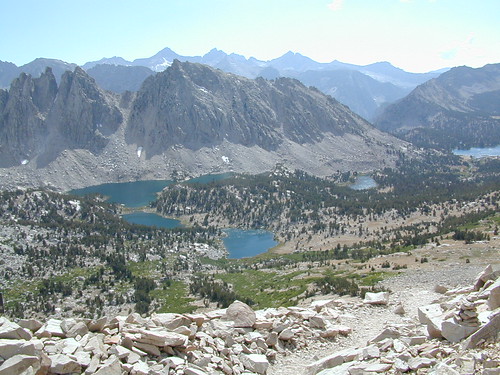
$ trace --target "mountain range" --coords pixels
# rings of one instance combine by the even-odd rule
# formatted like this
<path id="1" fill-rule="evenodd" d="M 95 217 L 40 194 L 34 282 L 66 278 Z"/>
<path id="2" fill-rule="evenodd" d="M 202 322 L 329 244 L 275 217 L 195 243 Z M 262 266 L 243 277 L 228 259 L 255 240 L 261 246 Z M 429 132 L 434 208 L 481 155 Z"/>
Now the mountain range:
<path id="1" fill-rule="evenodd" d="M 213 49 L 203 56 L 181 56 L 170 49 L 166 48 L 151 57 L 128 61 L 120 57 L 104 58 L 98 61 L 87 62 L 81 67 L 93 77 L 102 88 L 118 93 L 126 91 L 137 91 L 145 78 L 149 75 L 165 70 L 176 59 L 180 61 L 200 63 L 249 78 L 261 76 L 265 78 L 290 77 L 300 79 L 304 84 L 316 87 L 350 107 L 354 112 L 369 120 L 373 119 L 383 106 L 406 95 L 419 84 L 436 77 L 445 70 L 420 74 L 406 72 L 393 66 L 388 61 L 363 66 L 334 61 L 330 63 L 320 63 L 298 53 L 289 52 L 278 58 L 268 61 L 257 60 L 233 53 L 229 55 L 222 51 Z M 73 70 L 76 65 L 49 59 L 37 59 L 32 62 L 20 67 L 8 62 L 0 62 L 0 87 L 7 88 L 15 77 L 24 72 L 37 77 L 49 66 L 58 80 L 65 70 Z"/>
<path id="2" fill-rule="evenodd" d="M 180 174 L 193 175 L 231 171 L 257 173 L 281 164 L 290 169 L 299 169 L 323 176 L 346 170 L 368 171 L 394 164 L 398 154 L 409 146 L 391 135 L 381 132 L 333 98 L 290 78 L 281 78 L 271 81 L 262 78 L 250 79 L 204 65 L 175 60 L 166 70 L 147 78 L 137 93 L 126 92 L 122 95 L 103 90 L 81 67 L 65 72 L 58 83 L 50 67 L 38 79 L 24 73 L 14 80 L 9 90 L 0 90 L 0 181 L 5 184 L 42 185 L 46 183 L 55 188 L 64 189 L 115 181 L 162 178 Z"/>
<path id="3" fill-rule="evenodd" d="M 480 68 L 456 67 L 441 75 L 420 85 L 407 96 L 393 104 L 389 105 L 374 123 L 380 129 L 399 136 L 419 146 L 445 149 L 496 146 L 500 143 L 500 64 L 490 64 Z"/>

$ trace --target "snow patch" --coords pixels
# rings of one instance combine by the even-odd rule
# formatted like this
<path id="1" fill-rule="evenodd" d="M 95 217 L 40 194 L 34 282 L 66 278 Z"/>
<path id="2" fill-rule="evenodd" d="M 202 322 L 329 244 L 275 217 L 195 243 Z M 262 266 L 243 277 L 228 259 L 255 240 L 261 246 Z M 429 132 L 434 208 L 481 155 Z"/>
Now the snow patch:
<path id="1" fill-rule="evenodd" d="M 230 159 L 226 156 L 223 156 L 221 157 L 224 163 L 228 164 L 230 163 Z"/>
<path id="2" fill-rule="evenodd" d="M 138 147 L 136 153 L 137 151 L 137 155 L 140 159 L 143 149 L 143 148 L 144 147 L 140 146 Z"/>
<path id="3" fill-rule="evenodd" d="M 29 160 L 25 159 L 21 161 L 21 165 L 25 165 L 29 163 Z"/>
<path id="4" fill-rule="evenodd" d="M 167 60 L 164 58 L 162 59 L 165 60 L 161 63 L 153 66 L 152 69 L 157 72 L 159 72 L 163 71 L 167 68 L 172 65 L 172 62 Z"/>

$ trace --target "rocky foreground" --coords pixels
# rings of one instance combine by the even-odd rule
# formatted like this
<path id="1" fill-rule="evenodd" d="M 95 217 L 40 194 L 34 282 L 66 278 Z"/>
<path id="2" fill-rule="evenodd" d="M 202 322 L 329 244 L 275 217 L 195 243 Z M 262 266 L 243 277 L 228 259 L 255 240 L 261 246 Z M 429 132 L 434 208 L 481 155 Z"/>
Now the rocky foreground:
<path id="1" fill-rule="evenodd" d="M 306 350 L 309 345 L 330 345 L 350 335 L 353 327 L 344 324 L 354 307 L 348 299 L 315 300 L 308 307 L 294 307 L 254 311 L 242 302 L 236 301 L 226 309 L 196 314 L 153 314 L 145 319 L 137 314 L 96 320 L 74 319 L 49 319 L 44 323 L 34 320 L 11 321 L 0 317 L 0 374 L 52 374 L 145 375 L 264 374 L 281 373 L 288 356 Z M 438 302 L 418 307 L 418 320 L 404 317 L 400 322 L 390 322 L 374 337 L 364 345 L 344 348 L 323 358 L 305 358 L 302 364 L 290 374 L 322 375 L 387 373 L 448 374 L 500 374 L 500 346 L 498 338 L 500 330 L 500 272 L 488 267 L 478 277 L 473 286 L 449 290 L 441 285 L 435 290 L 443 295 Z M 380 309 L 389 309 L 403 317 L 406 311 L 401 303 L 390 303 L 389 292 L 367 293 L 363 302 L 357 302 L 357 309 L 371 309 L 375 316 Z M 365 324 L 360 318 L 357 324 Z"/>

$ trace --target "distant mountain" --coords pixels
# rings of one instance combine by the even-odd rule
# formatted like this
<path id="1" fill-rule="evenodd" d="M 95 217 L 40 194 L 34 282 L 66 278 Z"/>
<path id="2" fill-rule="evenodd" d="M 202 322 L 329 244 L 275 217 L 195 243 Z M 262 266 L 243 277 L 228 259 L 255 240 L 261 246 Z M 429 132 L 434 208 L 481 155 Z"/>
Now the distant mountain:
<path id="1" fill-rule="evenodd" d="M 492 64 L 476 69 L 465 67 L 457 67 L 419 86 L 403 99 L 389 106 L 385 110 L 377 119 L 375 123 L 378 128 L 398 135 L 418 145 L 445 149 L 493 146 L 500 144 L 500 64 Z"/>
<path id="2" fill-rule="evenodd" d="M 138 91 L 146 78 L 154 74 L 154 72 L 147 67 L 139 66 L 127 66 L 104 64 L 99 64 L 87 70 L 87 73 L 94 78 L 97 83 L 101 88 L 118 93 L 122 93 L 126 91 Z"/>
<path id="3" fill-rule="evenodd" d="M 388 82 L 406 89 L 413 89 L 418 85 L 437 77 L 448 69 L 443 69 L 439 71 L 424 73 L 410 73 L 394 66 L 387 62 L 380 62 L 372 64 L 358 67 L 354 69 L 373 78 L 374 79 L 383 82 Z"/>
<path id="4" fill-rule="evenodd" d="M 320 70 L 325 68 L 326 64 L 319 63 L 309 58 L 298 53 L 294 53 L 290 51 L 278 58 L 268 61 L 267 65 L 272 67 L 278 70 L 282 74 L 288 71 L 293 72 L 303 72 L 311 70 Z"/>
<path id="5" fill-rule="evenodd" d="M 123 77 L 124 70 L 112 66 L 145 67 L 155 72 L 161 72 L 170 66 L 175 59 L 184 62 L 202 63 L 222 70 L 249 78 L 263 77 L 270 80 L 279 77 L 293 77 L 299 79 L 307 72 L 325 72 L 325 74 L 308 74 L 307 85 L 313 86 L 334 97 L 367 119 L 372 119 L 390 101 L 399 99 L 419 84 L 437 76 L 442 72 L 431 72 L 423 74 L 408 73 L 385 62 L 362 66 L 335 61 L 328 63 L 320 63 L 300 54 L 289 51 L 280 57 L 269 61 L 262 61 L 252 57 L 248 59 L 238 54 L 227 54 L 223 51 L 214 48 L 203 56 L 181 56 L 167 47 L 152 56 L 129 61 L 117 56 L 85 63 L 82 67 L 87 71 L 99 65 L 107 65 L 107 68 L 99 68 L 102 73 L 106 70 L 107 77 L 100 75 L 97 70 L 90 73 L 100 84 L 104 84 L 103 88 L 117 92 L 134 91 L 138 90 L 138 80 L 147 71 L 129 70 L 131 77 Z M 0 62 L 0 87 L 7 88 L 15 77 L 24 72 L 36 77 L 44 71 L 45 65 L 51 67 L 58 81 L 65 71 L 74 69 L 75 65 L 62 62 L 58 60 L 38 59 L 15 70 L 13 64 Z M 385 85 L 370 84 L 369 98 L 365 92 L 360 99 L 355 99 L 367 86 L 366 79 L 353 79 L 353 70 L 380 82 L 393 84 L 396 88 Z M 329 73 L 339 70 L 343 73 Z"/>
<path id="6" fill-rule="evenodd" d="M 12 81 L 22 73 L 26 73 L 34 77 L 38 77 L 45 72 L 46 68 L 50 68 L 58 83 L 64 72 L 74 70 L 77 65 L 65 62 L 57 59 L 37 58 L 31 62 L 20 67 L 18 67 L 14 64 L 7 62 L 0 62 L 0 88 L 7 88 L 11 85 Z"/>
<path id="7" fill-rule="evenodd" d="M 387 82 L 380 82 L 370 77 L 355 70 L 312 70 L 296 74 L 295 77 L 306 85 L 316 87 L 326 94 L 330 95 L 342 103 L 348 106 L 353 111 L 368 120 L 372 120 L 380 107 L 387 103 L 393 102 L 407 95 L 411 91 Z"/>
<path id="8" fill-rule="evenodd" d="M 82 67 L 83 69 L 87 71 L 92 68 L 98 65 L 106 65 L 125 66 L 129 66 L 133 65 L 132 62 L 126 60 L 120 57 L 115 56 L 111 58 L 102 58 L 101 60 L 90 62 L 85 63 Z"/>
<path id="9" fill-rule="evenodd" d="M 19 71 L 17 66 L 13 63 L 0 61 L 0 88 L 4 88 L 9 87 L 13 80 L 19 75 Z"/>
<path id="10" fill-rule="evenodd" d="M 53 73 L 55 77 L 58 82 L 62 76 L 66 71 L 73 71 L 77 66 L 76 64 L 68 63 L 60 60 L 52 59 L 41 58 L 37 58 L 31 62 L 20 67 L 19 68 L 19 73 L 23 72 L 32 76 L 33 77 L 38 77 L 45 72 L 46 68 L 49 67 Z"/>
<path id="11" fill-rule="evenodd" d="M 172 64 L 173 59 L 186 62 L 202 63 L 222 70 L 249 78 L 255 78 L 259 76 L 269 79 L 280 77 L 292 77 L 301 80 L 305 77 L 304 83 L 318 88 L 325 93 L 331 95 L 360 115 L 368 119 L 373 119 L 384 105 L 403 97 L 419 84 L 438 76 L 441 72 L 432 72 L 423 74 L 409 73 L 397 68 L 386 62 L 362 66 L 334 61 L 330 63 L 320 63 L 300 54 L 289 51 L 280 57 L 269 61 L 263 61 L 234 54 L 229 55 L 222 51 L 214 48 L 203 56 L 181 56 L 166 47 L 151 58 L 137 59 L 132 62 L 124 61 L 125 65 L 144 66 L 156 72 L 162 71 Z M 102 59 L 98 63 L 114 64 L 118 61 L 116 57 L 111 60 Z M 84 68 L 94 66 L 96 62 L 84 64 Z"/>
<path id="12" fill-rule="evenodd" d="M 59 86 L 50 67 L 38 79 L 24 73 L 15 79 L 9 91 L 0 90 L 0 181 L 5 184 L 49 184 L 60 189 L 100 183 L 150 178 L 169 178 L 173 175 L 199 175 L 209 173 L 233 171 L 255 173 L 273 169 L 278 164 L 323 176 L 346 170 L 367 171 L 394 164 L 398 154 L 405 151 L 408 145 L 394 137 L 379 131 L 331 97 L 305 86 L 295 79 L 281 78 L 271 81 L 260 78 L 254 80 L 228 73 L 205 65 L 175 60 L 166 71 L 149 76 L 137 93 L 112 94 L 99 88 L 95 80 L 80 68 L 64 73 Z"/>

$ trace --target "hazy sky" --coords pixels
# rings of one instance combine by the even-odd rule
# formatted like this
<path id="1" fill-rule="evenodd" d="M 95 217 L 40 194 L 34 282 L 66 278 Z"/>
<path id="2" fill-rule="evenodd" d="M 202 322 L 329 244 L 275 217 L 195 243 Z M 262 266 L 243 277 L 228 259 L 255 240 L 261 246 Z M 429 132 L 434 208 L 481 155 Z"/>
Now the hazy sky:
<path id="1" fill-rule="evenodd" d="M 420 72 L 461 65 L 476 67 L 500 62 L 500 0 L 210 0 L 92 0 L 80 1 L 47 0 L 0 0 L 0 60 L 22 65 L 38 57 L 55 58 L 79 64 L 107 57 L 120 56 L 128 60 L 151 56 L 167 46 L 181 55 L 203 55 L 214 47 L 229 53 L 235 53 L 264 60 L 276 58 L 289 51 L 298 52 L 320 62 L 339 61 L 363 65 L 379 61 L 387 61 L 407 71 Z"/>

